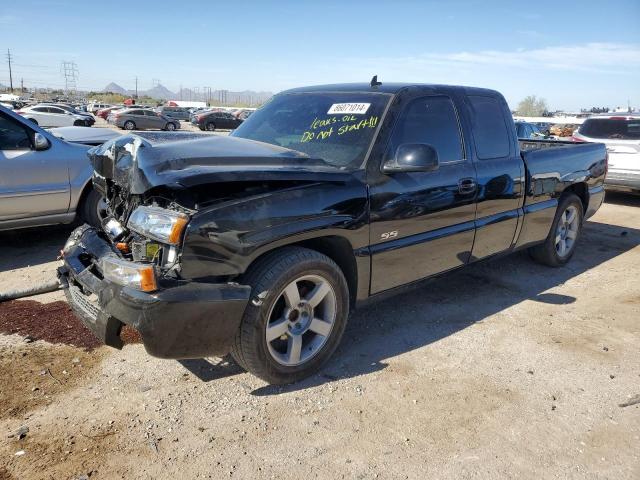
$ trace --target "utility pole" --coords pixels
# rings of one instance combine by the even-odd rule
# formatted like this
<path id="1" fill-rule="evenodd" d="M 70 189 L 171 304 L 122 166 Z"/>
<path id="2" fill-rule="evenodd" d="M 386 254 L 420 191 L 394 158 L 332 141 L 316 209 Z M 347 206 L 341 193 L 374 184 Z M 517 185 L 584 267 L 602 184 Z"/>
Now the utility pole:
<path id="1" fill-rule="evenodd" d="M 12 94 L 13 92 L 12 71 L 11 62 L 12 56 L 9 49 L 7 51 L 7 56 L 9 69 L 10 83 L 10 90 Z"/>
<path id="2" fill-rule="evenodd" d="M 21 94 L 24 94 L 24 82 L 22 77 L 21 80 Z"/>
<path id="3" fill-rule="evenodd" d="M 135 97 L 137 100 L 138 96 L 138 78 L 136 75 L 135 80 Z"/>
<path id="4" fill-rule="evenodd" d="M 67 96 L 71 95 L 76 96 L 77 86 L 76 82 L 79 75 L 77 65 L 75 62 L 63 61 L 62 64 L 62 72 L 65 79 L 65 88 Z"/>

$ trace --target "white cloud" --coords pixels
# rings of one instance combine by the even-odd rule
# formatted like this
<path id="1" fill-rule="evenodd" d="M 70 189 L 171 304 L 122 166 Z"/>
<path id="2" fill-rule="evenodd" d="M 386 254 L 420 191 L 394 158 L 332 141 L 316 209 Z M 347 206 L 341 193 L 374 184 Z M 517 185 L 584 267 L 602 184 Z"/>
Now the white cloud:
<path id="1" fill-rule="evenodd" d="M 405 57 L 374 58 L 364 59 L 364 63 L 388 67 L 401 71 L 406 69 L 430 71 L 434 68 L 465 68 L 483 66 L 495 68 L 507 67 L 511 68 L 557 70 L 581 72 L 592 72 L 621 74 L 630 73 L 640 74 L 640 45 L 609 43 L 587 43 L 587 44 L 567 46 L 555 46 L 533 49 L 466 51 L 447 53 L 426 53 L 421 55 Z"/>

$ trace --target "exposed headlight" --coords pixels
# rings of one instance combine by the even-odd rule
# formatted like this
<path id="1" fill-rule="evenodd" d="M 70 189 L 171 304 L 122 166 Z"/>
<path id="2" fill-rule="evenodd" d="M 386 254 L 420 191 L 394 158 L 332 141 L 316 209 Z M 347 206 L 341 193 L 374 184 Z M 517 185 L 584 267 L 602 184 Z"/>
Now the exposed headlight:
<path id="1" fill-rule="evenodd" d="M 112 256 L 107 256 L 102 258 L 101 263 L 101 268 L 104 278 L 120 285 L 129 287 L 146 292 L 157 291 L 157 286 L 155 272 L 153 265 L 132 262 Z"/>
<path id="2" fill-rule="evenodd" d="M 157 207 L 140 206 L 134 210 L 129 219 L 128 226 L 131 230 L 166 244 L 177 245 L 180 241 L 184 230 L 188 222 L 188 216 L 182 213 L 168 210 Z"/>

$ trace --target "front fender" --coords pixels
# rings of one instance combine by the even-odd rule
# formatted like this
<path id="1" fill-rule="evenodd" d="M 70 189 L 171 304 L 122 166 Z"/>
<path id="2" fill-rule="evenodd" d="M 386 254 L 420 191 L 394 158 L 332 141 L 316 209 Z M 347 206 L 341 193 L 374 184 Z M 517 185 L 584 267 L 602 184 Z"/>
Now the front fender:
<path id="1" fill-rule="evenodd" d="M 215 277 L 232 277 L 242 274 L 255 259 L 272 249 L 306 240 L 327 236 L 340 236 L 346 238 L 355 250 L 369 245 L 367 191 L 365 184 L 354 176 L 350 181 L 329 183 L 322 182 L 306 184 L 220 204 L 197 213 L 192 219 L 187 229 L 182 251 L 182 277 L 190 279 L 199 279 Z"/>

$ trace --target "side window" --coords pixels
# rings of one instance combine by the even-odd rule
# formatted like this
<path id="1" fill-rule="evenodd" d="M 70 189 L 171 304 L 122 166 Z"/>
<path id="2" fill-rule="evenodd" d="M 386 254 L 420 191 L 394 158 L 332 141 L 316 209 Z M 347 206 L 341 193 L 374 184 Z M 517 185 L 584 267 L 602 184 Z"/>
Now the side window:
<path id="1" fill-rule="evenodd" d="M 63 110 L 55 107 L 49 107 L 49 112 L 52 113 L 61 114 L 66 113 Z"/>
<path id="2" fill-rule="evenodd" d="M 510 152 L 510 139 L 506 123 L 504 117 L 504 112 L 500 103 L 497 98 L 485 96 L 470 95 L 468 98 L 470 102 L 472 111 L 472 127 L 474 135 L 476 154 L 479 159 L 489 159 L 502 158 L 508 156 Z"/>
<path id="3" fill-rule="evenodd" d="M 429 96 L 412 100 L 403 111 L 394 128 L 386 158 L 391 158 L 399 146 L 406 143 L 417 143 L 430 144 L 436 149 L 440 163 L 456 162 L 464 159 L 460 130 L 457 115 L 453 104 L 450 98 L 442 96 Z"/>
<path id="4" fill-rule="evenodd" d="M 34 107 L 32 110 L 36 112 L 47 113 L 49 111 L 48 108 L 44 107 Z"/>
<path id="5" fill-rule="evenodd" d="M 26 150 L 31 149 L 31 141 L 29 133 L 25 127 L 13 119 L 0 113 L 0 150 Z"/>

